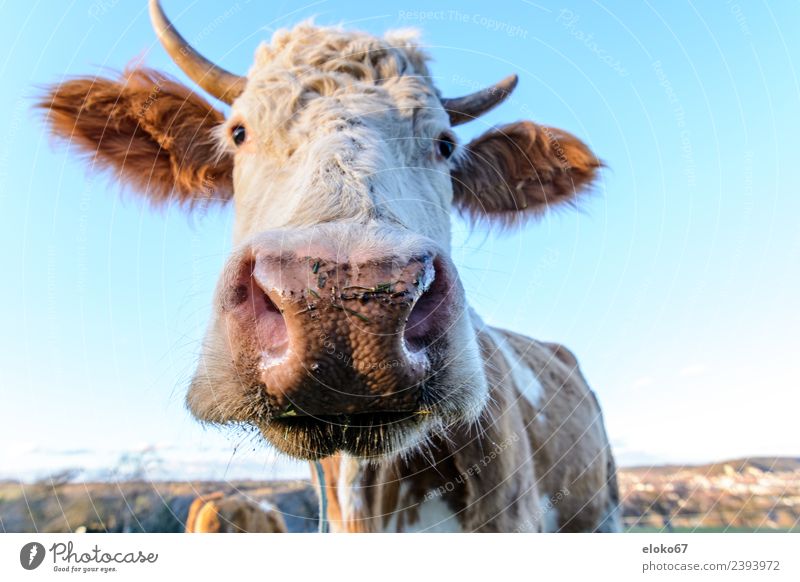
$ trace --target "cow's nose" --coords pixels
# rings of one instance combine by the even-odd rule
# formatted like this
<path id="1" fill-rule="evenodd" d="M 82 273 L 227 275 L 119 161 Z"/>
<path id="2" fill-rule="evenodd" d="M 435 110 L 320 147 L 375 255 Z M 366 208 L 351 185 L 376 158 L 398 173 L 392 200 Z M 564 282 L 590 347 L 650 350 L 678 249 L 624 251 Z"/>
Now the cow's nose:
<path id="1" fill-rule="evenodd" d="M 254 251 L 241 258 L 231 272 L 222 301 L 231 344 L 240 363 L 245 362 L 264 389 L 272 416 L 312 415 L 318 416 L 382 412 L 417 411 L 426 406 L 424 383 L 429 372 L 429 357 L 446 330 L 452 299 L 450 267 L 431 253 L 423 253 L 408 260 L 388 258 L 363 262 L 338 261 L 328 258 Z"/>

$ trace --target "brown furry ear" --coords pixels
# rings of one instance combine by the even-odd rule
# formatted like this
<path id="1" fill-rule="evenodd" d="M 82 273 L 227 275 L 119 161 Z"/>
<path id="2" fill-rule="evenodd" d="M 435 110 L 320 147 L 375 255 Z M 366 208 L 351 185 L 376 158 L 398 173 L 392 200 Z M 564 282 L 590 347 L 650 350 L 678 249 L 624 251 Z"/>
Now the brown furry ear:
<path id="1" fill-rule="evenodd" d="M 580 191 L 591 184 L 601 163 L 586 145 L 572 135 L 562 130 L 539 126 L 527 120 L 488 131 L 468 144 L 464 153 L 460 156 L 452 173 L 455 205 L 476 219 L 487 218 L 498 218 L 506 222 L 514 222 L 520 218 L 543 212 L 551 205 L 573 200 Z"/>
<path id="2" fill-rule="evenodd" d="M 214 131 L 224 120 L 223 115 L 203 99 L 181 84 L 154 70 L 136 68 L 125 72 L 118 80 L 88 77 L 75 79 L 50 87 L 36 106 L 46 111 L 50 129 L 53 134 L 74 143 L 100 167 L 115 171 L 120 179 L 144 194 L 154 203 L 165 203 L 173 199 L 190 207 L 201 201 L 226 200 L 232 195 L 233 160 L 229 154 L 220 154 L 214 140 Z"/>

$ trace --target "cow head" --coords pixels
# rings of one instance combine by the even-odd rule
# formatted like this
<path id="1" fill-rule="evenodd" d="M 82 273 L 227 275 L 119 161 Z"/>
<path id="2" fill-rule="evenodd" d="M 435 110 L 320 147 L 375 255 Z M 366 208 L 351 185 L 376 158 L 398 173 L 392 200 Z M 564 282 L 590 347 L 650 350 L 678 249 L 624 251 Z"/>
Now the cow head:
<path id="1" fill-rule="evenodd" d="M 488 89 L 457 99 L 443 99 L 431 81 L 424 54 L 406 33 L 383 37 L 307 24 L 276 34 L 271 42 L 260 47 L 247 77 L 238 77 L 208 62 L 182 39 L 154 0 L 150 14 L 160 39 L 177 64 L 206 91 L 232 106 L 227 118 L 191 90 L 155 71 L 135 67 L 117 79 L 77 78 L 53 87 L 42 101 L 54 133 L 71 140 L 154 202 L 178 201 L 190 207 L 215 199 L 235 206 L 234 249 L 218 282 L 212 321 L 186 402 L 196 417 L 206 422 L 255 426 L 279 450 L 299 458 L 315 459 L 341 451 L 363 457 L 386 455 L 417 445 L 433 432 L 476 419 L 486 404 L 488 389 L 477 347 L 476 335 L 456 269 L 449 256 L 452 206 L 476 218 L 508 223 L 570 200 L 594 178 L 599 162 L 584 144 L 568 133 L 524 121 L 493 129 L 460 147 L 450 127 L 474 118 L 503 100 L 517 82 L 513 76 Z"/>

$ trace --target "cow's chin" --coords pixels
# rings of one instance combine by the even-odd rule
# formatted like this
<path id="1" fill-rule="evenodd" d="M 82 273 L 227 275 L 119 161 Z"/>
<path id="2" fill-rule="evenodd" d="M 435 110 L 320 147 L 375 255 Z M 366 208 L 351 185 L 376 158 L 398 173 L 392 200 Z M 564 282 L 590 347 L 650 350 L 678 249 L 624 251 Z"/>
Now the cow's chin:
<path id="1" fill-rule="evenodd" d="M 441 387 L 431 390 L 426 408 L 417 411 L 393 412 L 369 412 L 344 415 L 316 416 L 309 415 L 274 418 L 254 423 L 266 440 L 280 451 L 292 457 L 307 460 L 316 460 L 339 453 L 378 463 L 395 457 L 408 457 L 422 448 L 432 435 L 446 433 L 458 427 L 472 424 L 477 421 L 486 405 L 487 397 L 481 385 L 465 384 L 448 388 Z"/>
<path id="2" fill-rule="evenodd" d="M 283 453 L 298 459 L 315 460 L 341 452 L 357 458 L 376 460 L 415 449 L 435 427 L 441 425 L 438 417 L 431 413 L 397 412 L 384 412 L 331 416 L 302 416 L 273 419 L 257 426 L 266 440 Z"/>
<path id="3" fill-rule="evenodd" d="M 275 416 L 262 389 L 257 385 L 243 391 L 233 383 L 212 384 L 201 377 L 196 377 L 187 396 L 188 407 L 195 417 L 202 422 L 225 426 L 247 426 L 257 429 L 267 442 L 283 453 L 296 459 L 315 460 L 340 453 L 376 462 L 390 458 L 409 456 L 419 449 L 433 434 L 446 433 L 452 429 L 476 422 L 487 404 L 488 392 L 484 377 L 465 362 L 457 378 L 447 374 L 431 382 L 424 391 L 425 395 L 418 410 L 398 411 L 372 411 L 360 413 L 328 415 L 302 414 Z"/>
<path id="4" fill-rule="evenodd" d="M 196 380 L 186 399 L 190 410 L 200 422 L 231 427 L 250 427 L 258 430 L 267 442 L 283 453 L 296 459 L 315 460 L 340 453 L 375 462 L 398 456 L 411 456 L 434 433 L 445 433 L 454 428 L 475 423 L 487 403 L 487 392 L 482 385 L 461 384 L 448 389 L 440 388 L 438 397 L 430 397 L 424 407 L 416 411 L 391 411 L 328 415 L 299 415 L 275 417 L 261 391 L 255 387 L 249 390 L 245 397 L 228 400 L 219 397 L 228 391 L 223 388 L 210 392 L 199 387 Z"/>

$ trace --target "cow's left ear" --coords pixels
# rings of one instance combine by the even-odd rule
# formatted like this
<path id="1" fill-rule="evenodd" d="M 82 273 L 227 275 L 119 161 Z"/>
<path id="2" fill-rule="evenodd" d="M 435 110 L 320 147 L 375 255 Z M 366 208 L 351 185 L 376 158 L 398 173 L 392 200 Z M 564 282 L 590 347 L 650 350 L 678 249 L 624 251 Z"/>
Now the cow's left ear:
<path id="1" fill-rule="evenodd" d="M 225 117 L 198 95 L 185 86 L 157 71 L 135 67 L 116 79 L 89 77 L 73 79 L 51 87 L 36 105 L 46 112 L 51 133 L 72 143 L 89 156 L 93 167 L 112 170 L 122 182 L 131 186 L 153 203 L 159 204 L 175 201 L 189 206 L 214 200 L 226 201 L 232 194 L 233 159 L 231 155 L 218 148 L 216 134 Z"/>
<path id="2" fill-rule="evenodd" d="M 452 172 L 455 205 L 475 219 L 498 219 L 509 224 L 527 216 L 544 212 L 549 206 L 571 201 L 591 184 L 602 164 L 587 146 L 574 136 L 562 130 L 537 125 L 527 120 L 492 129 L 469 143 L 455 162 L 456 166 Z"/>

